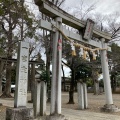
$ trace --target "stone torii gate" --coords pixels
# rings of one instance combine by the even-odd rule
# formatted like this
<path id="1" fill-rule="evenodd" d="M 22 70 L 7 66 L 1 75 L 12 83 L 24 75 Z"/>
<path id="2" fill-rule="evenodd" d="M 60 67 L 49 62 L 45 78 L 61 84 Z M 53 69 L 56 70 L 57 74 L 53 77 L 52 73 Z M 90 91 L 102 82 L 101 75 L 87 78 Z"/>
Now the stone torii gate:
<path id="1" fill-rule="evenodd" d="M 51 98 L 50 117 L 50 119 L 52 119 L 51 116 L 56 116 L 57 114 L 57 118 L 53 118 L 58 120 L 58 118 L 63 119 L 65 118 L 58 115 L 61 115 L 61 61 L 62 43 L 62 36 L 59 31 L 55 28 L 56 27 L 58 28 L 68 37 L 74 40 L 82 42 L 98 48 L 102 48 L 104 50 L 101 50 L 101 60 L 103 75 L 104 80 L 105 98 L 106 102 L 103 108 L 108 111 L 117 111 L 118 109 L 113 103 L 113 99 L 112 97 L 110 81 L 108 64 L 107 57 L 107 51 L 104 49 L 108 49 L 107 42 L 111 39 L 111 35 L 107 33 L 100 31 L 94 28 L 93 29 L 93 36 L 99 39 L 99 41 L 92 40 L 88 38 L 88 40 L 86 40 L 84 39 L 82 31 L 85 29 L 86 25 L 86 23 L 76 18 L 57 7 L 55 5 L 48 1 L 42 0 L 34 0 L 36 5 L 38 5 L 40 12 L 50 17 L 56 21 L 53 21 L 49 22 L 42 20 L 40 21 L 39 25 L 40 27 L 49 31 L 53 32 L 53 47 L 52 66 L 52 75 Z M 62 26 L 62 22 L 63 23 L 72 27 L 79 30 L 81 32 L 78 34 L 76 34 L 68 30 Z M 53 26 L 53 25 L 55 26 L 54 28 Z"/>

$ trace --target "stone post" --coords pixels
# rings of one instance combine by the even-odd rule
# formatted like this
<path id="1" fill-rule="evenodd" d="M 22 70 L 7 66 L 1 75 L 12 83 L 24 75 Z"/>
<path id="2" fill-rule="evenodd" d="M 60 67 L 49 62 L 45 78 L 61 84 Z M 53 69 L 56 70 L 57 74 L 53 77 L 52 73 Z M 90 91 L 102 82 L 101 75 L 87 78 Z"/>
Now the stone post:
<path id="1" fill-rule="evenodd" d="M 34 86 L 35 89 L 34 90 L 33 105 L 34 112 L 34 116 L 35 118 L 39 116 L 40 116 L 40 106 L 41 108 L 40 103 L 40 97 L 41 89 L 41 85 L 40 81 L 41 83 L 40 79 L 38 79 L 36 78 Z"/>
<path id="2" fill-rule="evenodd" d="M 88 104 L 87 91 L 87 87 L 86 83 L 83 83 L 83 87 L 84 97 L 84 108 L 87 109 L 88 108 Z"/>
<path id="3" fill-rule="evenodd" d="M 2 94 L 2 86 L 3 88 L 2 83 L 2 73 L 4 65 L 4 63 L 1 59 L 0 61 L 0 94 Z"/>
<path id="4" fill-rule="evenodd" d="M 46 83 L 45 82 L 40 80 L 40 75 L 37 74 L 35 77 L 36 78 L 35 81 L 35 86 L 33 87 L 35 87 L 34 91 L 33 106 L 34 110 L 34 114 L 35 118 L 37 117 L 46 115 Z"/>
<path id="5" fill-rule="evenodd" d="M 15 108 L 7 108 L 6 111 L 6 120 L 18 120 L 33 119 L 33 109 L 31 108 L 26 108 L 27 102 L 27 88 L 28 72 L 28 68 L 29 52 L 29 43 L 24 42 L 20 42 L 19 45 L 18 53 L 17 62 L 16 80 L 15 94 L 14 107 Z"/>
<path id="6" fill-rule="evenodd" d="M 40 115 L 42 116 L 46 115 L 46 101 L 47 103 L 46 98 L 46 86 L 47 86 L 45 82 L 43 81 L 41 81 L 41 92 L 40 99 L 41 97 L 40 102 L 40 106 L 41 104 L 40 111 Z"/>
<path id="7" fill-rule="evenodd" d="M 99 81 L 94 81 L 94 93 L 95 95 L 99 95 L 100 93 L 99 85 Z"/>
<path id="8" fill-rule="evenodd" d="M 79 81 L 77 83 L 78 97 L 78 101 L 79 109 L 87 109 L 88 107 L 88 101 L 87 98 L 88 100 L 87 95 L 87 86 L 85 82 Z"/>
<path id="9" fill-rule="evenodd" d="M 83 89 L 83 85 L 80 80 L 79 82 L 78 80 L 77 84 L 78 98 L 78 109 L 84 109 L 84 96 Z"/>
<path id="10" fill-rule="evenodd" d="M 103 110 L 109 112 L 114 112 L 118 111 L 118 109 L 114 104 L 113 106 L 113 101 L 111 87 L 109 74 L 108 61 L 107 54 L 107 50 L 101 50 L 101 59 L 102 69 L 103 75 L 104 87 L 105 93 L 106 103 L 102 109 Z M 105 44 L 105 40 L 103 37 L 101 40 L 102 44 L 102 48 L 106 48 Z"/>

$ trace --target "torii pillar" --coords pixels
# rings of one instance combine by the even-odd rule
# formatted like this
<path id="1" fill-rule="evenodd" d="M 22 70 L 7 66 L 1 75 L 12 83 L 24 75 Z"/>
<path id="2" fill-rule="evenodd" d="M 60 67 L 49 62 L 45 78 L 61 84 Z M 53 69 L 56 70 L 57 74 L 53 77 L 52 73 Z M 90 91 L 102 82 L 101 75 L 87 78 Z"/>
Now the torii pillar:
<path id="1" fill-rule="evenodd" d="M 57 29 L 55 33 L 53 33 L 53 48 L 52 63 L 52 80 L 51 84 L 52 82 L 51 89 L 51 100 L 50 113 L 49 120 L 63 120 L 65 119 L 63 115 L 61 115 L 61 66 L 62 50 L 62 36 L 58 30 Z M 57 17 L 55 18 L 56 24 L 56 26 L 60 29 L 62 29 L 62 19 L 61 17 Z"/>
<path id="2" fill-rule="evenodd" d="M 107 54 L 107 50 L 106 50 L 101 50 L 101 62 L 102 66 L 103 78 L 104 83 L 105 97 L 106 103 L 102 109 L 100 110 L 107 112 L 116 112 L 120 110 L 113 104 L 113 100 L 112 95 L 111 86 L 109 74 L 108 61 Z M 104 49 L 106 48 L 105 44 L 105 40 L 106 39 L 102 38 L 101 37 L 102 47 Z"/>

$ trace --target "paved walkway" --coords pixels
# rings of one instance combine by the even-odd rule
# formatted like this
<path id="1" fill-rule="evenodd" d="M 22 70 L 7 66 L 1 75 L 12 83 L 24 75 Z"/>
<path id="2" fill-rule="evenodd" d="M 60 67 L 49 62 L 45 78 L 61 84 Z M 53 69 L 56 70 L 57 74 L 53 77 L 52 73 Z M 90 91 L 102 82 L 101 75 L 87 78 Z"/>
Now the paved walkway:
<path id="1" fill-rule="evenodd" d="M 120 120 L 120 116 L 116 115 L 112 115 L 103 113 L 98 113 L 85 111 L 79 110 L 75 110 L 64 108 L 62 110 L 62 114 L 65 115 L 68 120 Z M 13 100 L 14 99 L 0 99 L 0 101 L 2 104 L 6 106 L 13 107 L 13 103 L 14 105 Z M 32 105 L 33 104 L 29 103 L 28 102 L 27 107 L 32 107 Z M 49 109 L 50 109 L 48 105 L 47 107 L 47 113 L 49 116 Z M 3 118 L 2 120 L 4 120 Z M 39 120 L 41 120 L 40 118 Z"/>

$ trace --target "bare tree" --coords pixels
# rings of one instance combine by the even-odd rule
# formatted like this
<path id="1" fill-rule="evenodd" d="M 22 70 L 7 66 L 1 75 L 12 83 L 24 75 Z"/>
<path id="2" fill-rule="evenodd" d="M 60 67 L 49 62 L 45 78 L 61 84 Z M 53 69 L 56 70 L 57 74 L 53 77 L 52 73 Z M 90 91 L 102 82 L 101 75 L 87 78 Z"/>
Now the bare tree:
<path id="1" fill-rule="evenodd" d="M 95 28 L 96 28 L 102 31 L 105 31 L 105 28 L 106 16 L 101 14 L 102 13 L 94 13 L 96 14 L 92 14 L 94 15 L 90 17 L 95 21 L 96 25 L 95 23 Z"/>
<path id="2" fill-rule="evenodd" d="M 119 18 L 120 14 L 120 13 L 116 12 L 117 13 L 114 13 L 110 15 L 108 15 L 106 19 L 108 26 L 108 31 L 112 33 L 112 41 L 111 42 L 115 41 L 119 41 L 120 39 L 120 24 L 119 20 L 120 16 Z"/>
<path id="3" fill-rule="evenodd" d="M 96 23 L 95 26 L 96 28 L 102 31 L 111 33 L 112 35 L 110 43 L 116 41 L 118 41 L 120 37 L 120 24 L 119 19 L 120 13 L 116 12 L 111 14 L 105 15 L 104 15 L 100 13 L 96 13 L 91 16 L 91 17 L 95 22 Z"/>
<path id="4" fill-rule="evenodd" d="M 13 37 L 12 39 L 13 33 L 14 28 L 15 30 L 16 25 L 17 17 L 14 17 L 13 14 L 14 14 L 13 11 L 15 10 L 16 6 L 16 4 L 14 5 L 13 6 L 14 2 L 12 1 L 7 2 L 9 3 L 4 3 L 3 1 L 3 7 L 5 8 L 5 12 L 3 17 L 2 15 L 3 20 L 2 18 L 2 28 L 6 36 L 8 41 L 7 50 L 7 58 L 10 59 L 12 58 L 13 48 L 11 45 L 12 43 Z M 11 67 L 12 63 L 10 62 L 7 63 L 6 72 L 6 83 L 5 90 L 3 94 L 3 96 L 11 97 L 10 93 L 11 77 Z M 8 23 L 8 29 L 6 28 L 5 23 Z"/>
<path id="5" fill-rule="evenodd" d="M 43 35 L 41 36 L 43 41 L 42 40 L 42 45 L 45 49 L 46 59 L 46 75 L 49 76 L 49 77 L 45 78 L 47 79 L 51 78 L 50 77 L 50 66 L 52 57 L 52 44 L 53 34 L 51 32 L 44 30 L 43 31 Z M 46 0 L 52 2 L 54 4 L 58 7 L 62 7 L 60 6 L 66 1 L 64 0 Z M 49 20 L 53 19 L 43 14 L 41 16 L 43 17 L 41 18 L 47 21 L 51 21 Z M 50 80 L 46 80 L 48 81 Z"/>
<path id="6" fill-rule="evenodd" d="M 61 5 L 66 1 L 64 0 L 50 0 L 52 3 L 59 7 L 61 7 Z"/>
<path id="7" fill-rule="evenodd" d="M 30 34 L 30 28 L 32 24 L 31 20 L 33 19 L 29 18 L 29 14 L 30 15 L 25 6 L 23 6 L 24 4 L 24 0 L 17 1 L 11 0 L 5 0 L 7 1 L 2 0 L 1 2 L 1 6 L 0 7 L 3 12 L 2 12 L 3 14 L 1 16 L 1 21 L 2 29 L 3 33 L 6 38 L 4 42 L 5 42 L 4 55 L 7 59 L 12 59 L 13 56 L 16 51 L 16 47 L 18 42 L 23 40 L 26 35 L 28 37 L 29 37 L 33 36 L 32 35 L 33 30 Z M 11 97 L 10 93 L 11 85 L 11 74 L 12 62 L 8 61 L 6 65 L 6 83 L 4 93 L 3 91 L 2 97 Z M 24 23 L 27 27 L 30 26 L 28 31 L 23 31 L 25 27 L 24 28 Z M 19 33 L 19 31 L 21 31 L 20 33 L 21 34 L 16 34 L 17 32 Z M 13 31 L 16 30 L 15 32 Z M 23 36 L 24 34 L 24 37 Z"/>
<path id="8" fill-rule="evenodd" d="M 92 11 L 95 10 L 96 3 L 92 3 L 91 5 L 87 6 L 84 1 L 85 0 L 80 0 L 80 4 L 78 5 L 74 8 L 72 8 L 72 13 L 70 14 L 74 14 L 73 15 L 81 20 L 85 20 Z"/>

